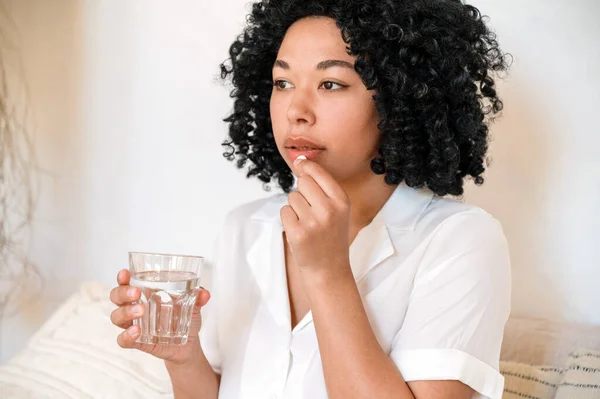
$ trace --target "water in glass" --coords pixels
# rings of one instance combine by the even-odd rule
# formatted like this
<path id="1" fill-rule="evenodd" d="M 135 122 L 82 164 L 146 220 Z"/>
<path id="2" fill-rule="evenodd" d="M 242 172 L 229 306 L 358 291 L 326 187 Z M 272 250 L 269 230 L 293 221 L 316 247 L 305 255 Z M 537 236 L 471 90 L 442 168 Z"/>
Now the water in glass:
<path id="1" fill-rule="evenodd" d="M 196 273 L 184 271 L 144 271 L 131 274 L 130 285 L 141 289 L 141 298 L 138 302 L 145 306 L 143 317 L 134 321 L 134 325 L 140 325 L 141 333 L 137 341 L 150 344 L 183 345 L 187 343 L 191 316 L 199 289 L 199 277 Z"/>

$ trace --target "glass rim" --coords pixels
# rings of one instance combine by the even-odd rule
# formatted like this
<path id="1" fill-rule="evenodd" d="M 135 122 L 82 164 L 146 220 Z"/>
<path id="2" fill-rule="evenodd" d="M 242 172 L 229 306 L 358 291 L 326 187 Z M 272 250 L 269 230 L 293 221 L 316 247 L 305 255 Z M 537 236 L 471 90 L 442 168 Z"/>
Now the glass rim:
<path id="1" fill-rule="evenodd" d="M 206 257 L 195 255 L 188 255 L 178 254 L 168 253 L 146 252 L 130 251 L 129 250 L 128 255 L 148 255 L 152 256 L 173 257 L 177 257 L 188 258 L 204 260 L 205 258 Z"/>

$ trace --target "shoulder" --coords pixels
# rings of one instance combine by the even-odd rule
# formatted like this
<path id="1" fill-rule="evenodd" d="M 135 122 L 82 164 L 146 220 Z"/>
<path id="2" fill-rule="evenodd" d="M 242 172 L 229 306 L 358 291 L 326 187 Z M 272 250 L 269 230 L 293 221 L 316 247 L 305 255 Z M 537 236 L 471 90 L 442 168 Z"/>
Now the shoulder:
<path id="1" fill-rule="evenodd" d="M 508 243 L 501 223 L 492 215 L 480 207 L 449 198 L 434 197 L 428 206 L 421 215 L 415 226 L 415 233 L 419 235 L 424 250 L 424 254 L 421 264 L 421 271 L 441 267 L 456 267 L 457 263 L 468 265 L 479 272 L 488 273 L 490 268 L 507 270 L 510 266 L 510 259 Z"/>
<path id="2" fill-rule="evenodd" d="M 442 236 L 446 238 L 451 238 L 451 242 L 466 241 L 471 241 L 477 238 L 482 239 L 486 238 L 505 241 L 505 237 L 501 223 L 492 215 L 480 207 L 450 198 L 433 197 L 432 201 L 422 213 L 416 223 L 415 228 L 418 232 L 427 236 L 433 240 Z"/>
<path id="3" fill-rule="evenodd" d="M 419 269 L 419 274 L 444 270 L 450 273 L 460 272 L 463 277 L 467 275 L 477 279 L 505 281 L 510 276 L 510 257 L 508 243 L 500 222 L 488 212 L 479 207 L 451 199 L 443 198 L 434 198 L 430 205 L 423 213 L 416 225 L 418 235 L 422 234 L 424 253 Z"/>

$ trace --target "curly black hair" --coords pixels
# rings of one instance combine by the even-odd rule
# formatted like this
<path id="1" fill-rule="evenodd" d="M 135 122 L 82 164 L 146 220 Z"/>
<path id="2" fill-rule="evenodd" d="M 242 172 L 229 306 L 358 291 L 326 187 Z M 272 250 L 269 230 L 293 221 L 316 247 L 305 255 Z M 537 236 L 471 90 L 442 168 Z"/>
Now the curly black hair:
<path id="1" fill-rule="evenodd" d="M 462 195 L 464 177 L 471 176 L 477 185 L 483 184 L 488 144 L 488 126 L 494 116 L 502 110 L 503 104 L 497 94 L 493 76 L 508 70 L 507 56 L 500 49 L 495 35 L 478 9 L 459 0 L 264 0 L 253 5 L 243 32 L 229 48 L 229 59 L 220 65 L 222 80 L 230 79 L 233 86 L 230 97 L 234 99 L 233 112 L 223 120 L 229 124 L 229 139 L 223 142 L 226 159 L 236 160 L 239 169 L 251 161 L 247 177 L 255 176 L 266 184 L 275 179 L 285 192 L 290 192 L 294 176 L 277 149 L 272 129 L 269 104 L 272 87 L 272 67 L 286 31 L 295 21 L 307 17 L 328 17 L 335 20 L 350 55 L 355 56 L 355 69 L 368 89 L 374 91 L 374 99 L 379 118 L 380 140 L 378 157 L 371 161 L 371 170 L 377 174 L 384 174 L 385 183 L 392 185 L 404 182 L 411 187 L 427 187 L 438 195 Z"/>

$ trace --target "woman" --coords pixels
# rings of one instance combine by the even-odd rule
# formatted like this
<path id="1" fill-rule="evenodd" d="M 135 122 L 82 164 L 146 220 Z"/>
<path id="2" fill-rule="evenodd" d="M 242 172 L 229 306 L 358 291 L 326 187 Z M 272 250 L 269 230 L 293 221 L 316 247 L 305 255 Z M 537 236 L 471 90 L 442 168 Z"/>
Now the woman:
<path id="1" fill-rule="evenodd" d="M 197 310 L 193 325 L 200 338 L 180 348 L 135 344 L 139 329 L 130 322 L 144 310 L 129 304 L 141 294 L 129 285 L 129 273 L 122 269 L 110 298 L 120 307 L 112 314 L 113 323 L 127 330 L 116 339 L 122 347 L 141 349 L 165 360 L 177 398 L 444 398 L 501 397 L 504 383 L 497 369 L 503 330 L 510 309 L 510 263 L 506 241 L 499 223 L 483 210 L 444 197 L 463 194 L 463 180 L 469 176 L 481 185 L 488 137 L 487 116 L 498 113 L 502 108 L 491 73 L 507 69 L 504 58 L 478 10 L 457 0 L 317 1 L 272 0 L 254 4 L 245 32 L 230 47 L 230 63 L 221 66 L 223 77 L 233 81 L 234 111 L 228 118 L 230 138 L 225 155 L 240 167 L 250 162 L 249 174 L 265 182 L 276 181 L 285 193 L 243 205 L 229 213 L 219 238 L 209 288 L 213 298 L 203 311 L 203 327 Z M 209 301 L 207 290 L 198 295 L 198 309 Z"/>

